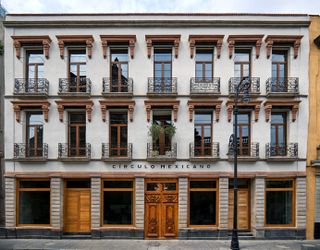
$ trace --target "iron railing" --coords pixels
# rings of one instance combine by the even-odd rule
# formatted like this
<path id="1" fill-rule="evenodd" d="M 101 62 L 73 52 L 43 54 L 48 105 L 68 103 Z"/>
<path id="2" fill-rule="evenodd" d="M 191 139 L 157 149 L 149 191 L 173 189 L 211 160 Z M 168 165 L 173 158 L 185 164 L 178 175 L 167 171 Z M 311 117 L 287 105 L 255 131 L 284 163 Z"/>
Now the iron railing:
<path id="1" fill-rule="evenodd" d="M 260 78 L 258 77 L 249 77 L 248 79 L 250 82 L 249 93 L 252 94 L 259 94 L 260 92 Z M 234 95 L 236 92 L 236 88 L 239 84 L 243 78 L 239 77 L 231 77 L 229 80 L 229 94 Z M 240 93 L 241 95 L 241 92 Z"/>
<path id="2" fill-rule="evenodd" d="M 176 159 L 177 155 L 177 143 L 171 143 L 170 145 L 158 144 L 152 143 L 148 143 L 147 146 L 147 158 L 150 159 Z"/>
<path id="3" fill-rule="evenodd" d="M 189 154 L 190 158 L 219 158 L 220 154 L 219 142 L 213 142 L 213 143 L 206 145 L 195 146 L 194 143 L 190 143 L 189 146 Z"/>
<path id="4" fill-rule="evenodd" d="M 42 145 L 35 148 L 26 143 L 14 143 L 14 159 L 18 160 L 37 159 L 47 159 L 48 157 L 48 144 L 44 143 Z"/>
<path id="5" fill-rule="evenodd" d="M 90 159 L 91 157 L 91 145 L 90 143 L 86 143 L 85 145 L 79 147 L 73 146 L 67 143 L 59 143 L 58 146 L 58 158 L 62 159 L 73 158 L 83 158 Z"/>
<path id="6" fill-rule="evenodd" d="M 158 94 L 162 95 L 171 94 L 177 94 L 177 78 L 175 77 L 149 77 L 148 80 L 148 94 Z"/>
<path id="7" fill-rule="evenodd" d="M 91 94 L 91 82 L 90 78 L 84 77 L 75 77 L 73 78 L 60 78 L 59 81 L 59 94 L 82 93 L 87 94 Z"/>
<path id="8" fill-rule="evenodd" d="M 104 94 L 115 93 L 125 93 L 132 94 L 133 92 L 133 79 L 131 78 L 126 78 L 116 79 L 108 77 L 104 77 L 103 80 L 103 92 Z"/>
<path id="9" fill-rule="evenodd" d="M 192 77 L 191 79 L 190 77 L 190 93 L 193 94 L 220 94 L 220 79 L 219 77 L 209 78 L 196 77 Z"/>
<path id="10" fill-rule="evenodd" d="M 256 159 L 259 158 L 259 143 L 257 142 L 251 142 L 250 145 L 243 145 L 241 146 L 238 142 L 238 158 L 252 158 Z M 234 155 L 233 154 L 233 149 L 232 145 L 230 145 L 228 150 L 228 154 L 229 159 L 233 160 Z"/>
<path id="11" fill-rule="evenodd" d="M 31 95 L 35 94 L 40 95 L 48 95 L 49 89 L 49 81 L 45 78 L 15 78 L 14 93 L 15 94 L 17 95 L 22 94 L 26 95 L 30 94 Z"/>
<path id="12" fill-rule="evenodd" d="M 267 143 L 266 146 L 266 158 L 281 157 L 287 158 L 291 158 L 293 159 L 298 158 L 298 143 L 292 143 L 284 144 L 286 143 L 275 144 Z"/>
<path id="13" fill-rule="evenodd" d="M 275 77 L 271 77 L 267 79 L 266 84 L 266 92 L 267 94 L 274 93 L 283 93 L 298 94 L 299 92 L 299 78 L 297 77 L 281 77 L 279 78 Z"/>
<path id="14" fill-rule="evenodd" d="M 132 143 L 128 143 L 127 145 L 119 145 L 113 146 L 109 143 L 102 143 L 102 159 L 106 159 L 105 160 L 113 158 L 117 158 L 132 159 Z"/>

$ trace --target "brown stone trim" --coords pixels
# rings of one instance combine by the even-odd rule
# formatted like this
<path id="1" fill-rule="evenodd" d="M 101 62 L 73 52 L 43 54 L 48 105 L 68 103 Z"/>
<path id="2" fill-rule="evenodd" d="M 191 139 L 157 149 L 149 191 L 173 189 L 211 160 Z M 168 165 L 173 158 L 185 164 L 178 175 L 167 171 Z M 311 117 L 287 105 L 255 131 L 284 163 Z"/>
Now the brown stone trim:
<path id="1" fill-rule="evenodd" d="M 187 104 L 189 108 L 189 121 L 192 122 L 193 120 L 193 112 L 195 107 L 211 107 L 215 109 L 215 115 L 217 123 L 219 121 L 221 108 L 222 101 L 208 100 L 189 100 L 187 103 Z"/>
<path id="2" fill-rule="evenodd" d="M 291 44 L 292 47 L 293 45 L 294 51 L 294 56 L 295 60 L 297 58 L 299 49 L 301 44 L 301 39 L 304 37 L 301 35 L 270 35 L 265 38 L 265 39 L 267 51 L 266 50 L 267 56 L 267 58 L 269 58 L 271 54 L 273 44 L 274 45 L 286 43 L 284 44 Z"/>
<path id="3" fill-rule="evenodd" d="M 15 114 L 17 123 L 18 122 L 20 122 L 21 115 L 21 111 L 22 109 L 31 108 L 41 108 L 44 116 L 44 119 L 47 123 L 48 121 L 48 115 L 50 103 L 48 101 L 34 100 L 27 100 L 23 101 L 11 101 L 12 105 L 13 103 L 13 107 Z"/>
<path id="4" fill-rule="evenodd" d="M 92 35 L 56 35 L 56 37 L 58 40 L 58 44 L 60 52 L 60 56 L 62 60 L 64 57 L 64 48 L 66 44 L 85 44 L 87 48 L 87 53 L 89 58 L 93 57 L 92 56 L 92 50 L 94 39 Z"/>
<path id="5" fill-rule="evenodd" d="M 261 104 L 262 101 L 251 101 L 253 102 L 243 103 L 238 103 L 238 107 L 252 107 L 254 109 L 255 117 L 255 119 L 256 123 L 259 119 L 259 115 Z M 234 103 L 234 101 L 232 100 L 230 100 L 226 102 L 227 109 L 227 113 L 228 121 L 229 123 L 231 120 Z"/>
<path id="6" fill-rule="evenodd" d="M 56 102 L 59 115 L 59 119 L 62 123 L 63 121 L 63 110 L 69 107 L 84 107 L 86 110 L 87 114 L 87 118 L 89 122 L 91 122 L 92 116 L 92 106 L 94 105 L 93 101 L 87 100 L 57 100 L 59 101 L 54 101 Z"/>
<path id="7" fill-rule="evenodd" d="M 176 100 L 169 100 L 161 99 L 163 100 L 158 100 L 152 101 L 154 100 L 148 100 L 144 101 L 146 109 L 147 115 L 147 121 L 150 122 L 151 112 L 152 108 L 157 107 L 164 107 L 168 106 L 172 107 L 173 111 L 173 116 L 175 123 L 177 120 L 177 115 L 179 107 L 180 101 Z"/>
<path id="8" fill-rule="evenodd" d="M 270 117 L 271 111 L 274 106 L 279 107 L 287 107 L 291 109 L 292 113 L 292 122 L 295 122 L 299 108 L 299 103 L 302 102 L 298 100 L 294 101 L 286 100 L 282 101 L 278 100 L 280 101 L 267 101 L 264 103 L 265 113 L 265 118 L 267 123 L 270 119 Z"/>
<path id="9" fill-rule="evenodd" d="M 128 108 L 129 118 L 129 119 L 132 123 L 133 119 L 133 114 L 135 105 L 135 101 L 119 100 L 99 100 L 100 104 L 102 116 L 102 119 L 105 123 L 106 119 L 106 113 L 107 109 L 114 107 L 124 107 Z"/>
<path id="10" fill-rule="evenodd" d="M 49 36 L 11 36 L 12 40 L 13 38 L 13 42 L 16 52 L 16 56 L 19 60 L 21 56 L 21 47 L 25 45 L 35 44 L 40 45 L 42 45 L 45 57 L 48 59 L 49 57 L 49 51 L 51 40 Z"/>
<path id="11" fill-rule="evenodd" d="M 136 40 L 136 35 L 100 35 L 102 45 L 103 53 L 103 57 L 106 58 L 107 54 L 107 48 L 110 43 L 128 43 L 130 51 L 130 55 L 133 60 L 134 56 L 134 52 Z"/>
<path id="12" fill-rule="evenodd" d="M 151 50 L 154 43 L 155 42 L 165 42 L 172 43 L 174 47 L 175 57 L 176 58 L 178 58 L 178 56 L 180 40 L 181 35 L 145 35 L 145 37 L 147 45 L 147 50 L 148 58 L 152 57 L 151 56 Z"/>
<path id="13" fill-rule="evenodd" d="M 264 35 L 229 35 L 228 39 L 227 39 L 229 51 L 229 58 L 232 58 L 234 47 L 236 43 L 242 43 L 240 42 L 251 43 L 255 43 L 256 51 L 256 58 L 259 58 L 261 45 L 262 45 L 262 39 Z"/>
<path id="14" fill-rule="evenodd" d="M 197 43 L 209 43 L 216 45 L 217 53 L 217 58 L 220 58 L 221 53 L 221 49 L 224 36 L 225 35 L 189 35 L 190 56 L 192 59 L 194 56 L 194 50 Z"/>

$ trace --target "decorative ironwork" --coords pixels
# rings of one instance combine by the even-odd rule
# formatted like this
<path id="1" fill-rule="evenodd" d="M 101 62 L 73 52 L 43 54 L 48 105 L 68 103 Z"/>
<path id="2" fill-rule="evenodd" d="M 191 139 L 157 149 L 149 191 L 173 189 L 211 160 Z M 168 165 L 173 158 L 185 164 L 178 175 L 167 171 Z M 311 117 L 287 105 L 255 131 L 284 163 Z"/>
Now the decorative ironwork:
<path id="1" fill-rule="evenodd" d="M 284 144 L 286 143 L 275 144 L 267 143 L 266 146 L 266 158 L 280 157 L 291 158 L 293 159 L 298 158 L 298 143 L 294 143 Z"/>
<path id="2" fill-rule="evenodd" d="M 103 92 L 104 94 L 115 93 L 125 93 L 132 94 L 133 92 L 133 79 L 131 78 L 127 78 L 115 79 L 108 77 L 104 77 L 103 80 Z"/>
<path id="3" fill-rule="evenodd" d="M 36 94 L 37 95 L 48 95 L 49 89 L 49 81 L 45 78 L 15 78 L 14 93 L 14 94 L 18 95 L 21 94 L 28 95 L 28 94 L 32 95 Z"/>
<path id="4" fill-rule="evenodd" d="M 87 94 L 91 94 L 91 82 L 90 78 L 82 77 L 73 77 L 71 78 L 60 78 L 59 81 L 59 94 L 82 93 Z"/>
<path id="5" fill-rule="evenodd" d="M 83 158 L 90 159 L 91 157 L 91 145 L 90 143 L 86 143 L 84 146 L 80 147 L 73 146 L 67 143 L 59 143 L 58 146 L 58 158 L 62 159 L 73 158 Z"/>
<path id="6" fill-rule="evenodd" d="M 193 94 L 220 94 L 220 78 L 218 77 L 211 78 L 193 77 L 194 78 L 190 78 L 190 93 Z"/>
<path id="7" fill-rule="evenodd" d="M 237 156 L 241 158 L 252 158 L 256 159 L 259 158 L 259 143 L 257 142 L 251 142 L 251 144 L 250 145 L 242 146 L 241 148 L 238 140 L 237 147 Z M 229 140 L 229 146 L 227 156 L 228 154 L 229 159 L 231 159 L 232 161 L 234 154 L 234 141 L 233 136 L 232 134 Z"/>
<path id="8" fill-rule="evenodd" d="M 172 143 L 171 145 L 167 145 L 159 144 L 148 143 L 147 146 L 147 158 L 150 159 L 157 159 L 161 160 L 168 159 L 176 159 L 177 155 L 177 143 Z"/>
<path id="9" fill-rule="evenodd" d="M 177 78 L 175 77 L 149 77 L 148 80 L 148 94 L 159 94 L 163 95 L 168 94 L 177 94 Z"/>
<path id="10" fill-rule="evenodd" d="M 260 92 L 260 78 L 258 77 L 249 77 L 243 78 L 239 77 L 231 77 L 229 80 L 229 94 L 235 95 L 234 94 L 236 93 L 236 89 L 237 87 L 244 78 L 245 80 L 245 81 L 249 81 L 249 88 L 248 90 L 250 94 L 259 94 Z M 243 94 L 245 90 L 243 90 L 238 93 Z"/>
<path id="11" fill-rule="evenodd" d="M 298 94 L 299 92 L 299 78 L 297 77 L 282 77 L 278 78 L 274 77 L 270 77 L 272 78 L 268 78 L 266 82 L 266 92 L 267 94 L 272 93 L 285 93 Z"/>
<path id="12" fill-rule="evenodd" d="M 213 143 L 203 146 L 195 146 L 194 143 L 190 143 L 189 146 L 189 152 L 190 158 L 214 158 L 212 159 L 221 157 L 220 156 L 220 152 L 219 143 L 217 142 L 213 142 Z"/>
<path id="13" fill-rule="evenodd" d="M 128 159 L 132 159 L 132 143 L 130 143 L 124 146 L 121 145 L 113 146 L 112 147 L 110 143 L 102 143 L 102 159 L 108 160 L 107 159 L 117 158 L 117 161 L 119 158 Z"/>
<path id="14" fill-rule="evenodd" d="M 14 143 L 14 159 L 19 160 L 37 159 L 41 159 L 44 160 L 48 158 L 48 144 L 44 143 L 40 146 L 36 148 L 26 143 Z"/>

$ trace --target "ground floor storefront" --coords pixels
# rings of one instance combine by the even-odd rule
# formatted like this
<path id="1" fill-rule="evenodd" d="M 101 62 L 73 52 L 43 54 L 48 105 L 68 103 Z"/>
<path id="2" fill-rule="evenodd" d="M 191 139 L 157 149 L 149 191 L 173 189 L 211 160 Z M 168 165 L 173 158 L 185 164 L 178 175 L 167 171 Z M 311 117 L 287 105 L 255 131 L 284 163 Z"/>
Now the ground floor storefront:
<path id="1" fill-rule="evenodd" d="M 6 228 L 1 230 L 0 236 L 10 238 L 43 237 L 53 237 L 58 238 L 70 235 L 87 235 L 93 238 L 128 239 L 227 239 L 233 224 L 233 180 L 231 176 L 223 175 L 189 175 L 184 172 L 184 176 L 174 175 L 166 176 L 146 175 L 85 175 L 74 177 L 63 175 L 40 177 L 9 176 L 5 177 L 6 195 Z M 239 179 L 238 202 L 238 224 L 239 230 L 254 238 L 305 239 L 306 217 L 306 177 L 297 175 L 274 177 L 254 175 L 256 176 L 243 176 Z"/>

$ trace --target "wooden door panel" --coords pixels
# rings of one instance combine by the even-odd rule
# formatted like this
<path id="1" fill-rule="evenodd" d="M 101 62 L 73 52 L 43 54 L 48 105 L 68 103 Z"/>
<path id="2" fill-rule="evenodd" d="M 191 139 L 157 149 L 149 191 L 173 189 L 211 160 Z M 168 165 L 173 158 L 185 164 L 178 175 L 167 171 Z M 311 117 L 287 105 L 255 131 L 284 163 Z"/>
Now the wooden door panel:
<path id="1" fill-rule="evenodd" d="M 243 230 L 248 230 L 249 228 L 249 190 L 247 189 L 240 189 L 242 190 L 238 190 L 238 219 L 237 223 L 238 225 L 238 229 Z M 228 201 L 229 199 L 228 208 L 229 206 L 228 219 L 228 228 L 231 229 L 233 228 L 233 218 L 234 190 L 230 188 L 229 192 L 229 196 Z"/>
<path id="2" fill-rule="evenodd" d="M 176 220 L 177 216 L 176 212 L 177 210 L 177 204 L 175 203 L 164 203 L 162 206 L 161 213 L 162 211 L 162 235 L 165 237 L 175 237 L 176 235 L 177 224 Z"/>
<path id="3" fill-rule="evenodd" d="M 146 206 L 146 237 L 151 238 L 159 238 L 160 236 L 159 227 L 160 229 L 160 206 L 162 206 L 158 203 L 147 203 Z"/>
<path id="4" fill-rule="evenodd" d="M 78 217 L 79 205 L 78 198 L 79 200 L 78 192 L 70 191 L 68 192 L 66 192 L 66 202 L 65 207 L 66 205 L 65 212 L 65 219 L 64 226 L 65 224 L 64 230 L 67 232 L 76 232 L 78 228 Z"/>

